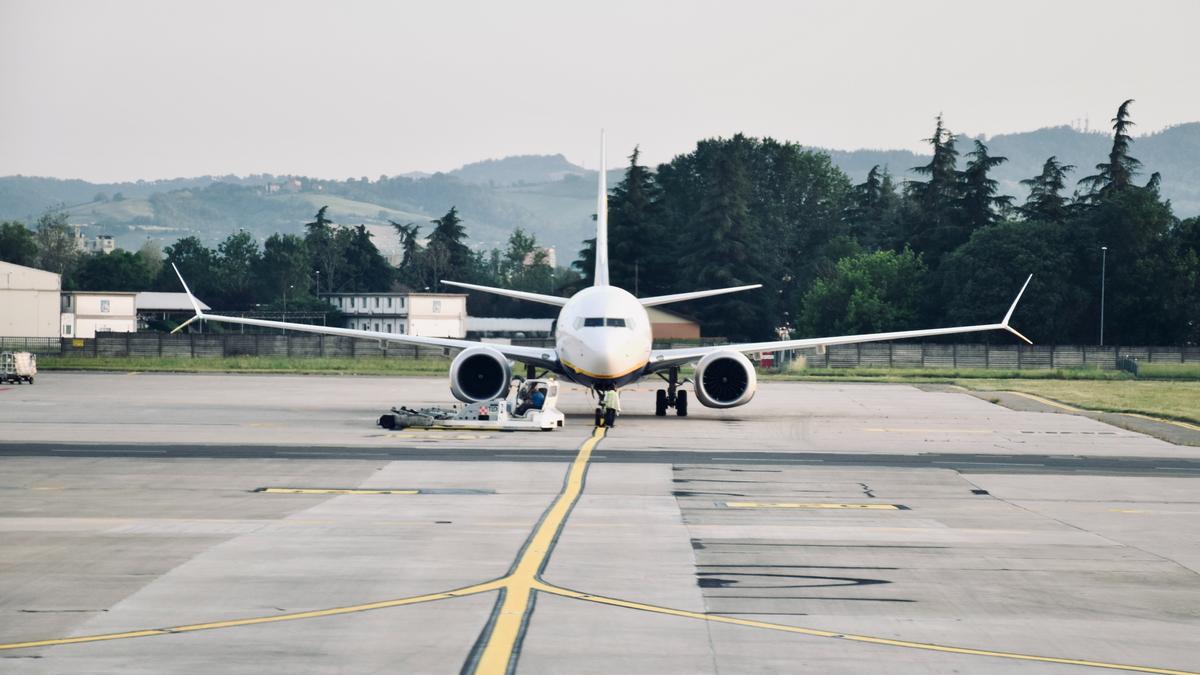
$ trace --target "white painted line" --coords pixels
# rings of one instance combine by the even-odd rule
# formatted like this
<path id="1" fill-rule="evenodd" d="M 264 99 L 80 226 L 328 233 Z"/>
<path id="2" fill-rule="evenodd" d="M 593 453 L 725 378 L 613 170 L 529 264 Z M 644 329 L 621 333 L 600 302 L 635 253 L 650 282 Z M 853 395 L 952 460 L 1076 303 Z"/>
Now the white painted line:
<path id="1" fill-rule="evenodd" d="M 785 462 L 803 462 L 818 463 L 826 461 L 822 459 L 769 459 L 747 458 L 712 457 L 711 461 L 755 462 L 765 464 Z"/>
<path id="2" fill-rule="evenodd" d="M 933 461 L 932 464 L 960 464 L 983 465 L 1017 466 L 1045 466 L 1045 464 L 1035 463 L 998 462 L 974 461 Z"/>

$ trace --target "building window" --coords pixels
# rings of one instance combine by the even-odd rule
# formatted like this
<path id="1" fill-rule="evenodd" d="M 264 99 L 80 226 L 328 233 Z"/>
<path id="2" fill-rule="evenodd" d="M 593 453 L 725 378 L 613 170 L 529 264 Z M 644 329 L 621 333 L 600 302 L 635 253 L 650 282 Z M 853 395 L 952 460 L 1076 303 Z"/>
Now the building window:
<path id="1" fill-rule="evenodd" d="M 377 308 L 381 307 L 380 306 L 380 298 L 375 296 L 374 301 L 374 306 Z"/>
<path id="2" fill-rule="evenodd" d="M 433 300 L 432 303 L 432 313 L 440 313 L 442 304 L 440 300 Z"/>
<path id="3" fill-rule="evenodd" d="M 379 323 L 375 323 L 374 330 L 377 332 L 381 331 L 380 330 L 380 325 Z"/>
<path id="4" fill-rule="evenodd" d="M 72 334 L 72 326 L 69 324 L 65 324 L 63 328 L 64 335 L 69 336 Z"/>
<path id="5" fill-rule="evenodd" d="M 402 297 L 400 299 L 400 308 L 404 308 L 405 304 L 405 299 L 406 298 Z"/>
<path id="6" fill-rule="evenodd" d="M 386 331 L 389 333 L 393 332 L 392 331 L 392 325 L 391 323 L 387 323 L 386 326 Z"/>
<path id="7" fill-rule="evenodd" d="M 387 299 L 387 307 L 390 308 L 392 307 L 392 299 L 393 298 L 389 297 Z"/>
<path id="8" fill-rule="evenodd" d="M 100 309 L 101 313 L 110 313 L 110 300 L 102 299 L 100 302 Z"/>
<path id="9" fill-rule="evenodd" d="M 350 306 L 350 308 L 354 308 L 355 306 L 355 300 L 352 296 L 349 300 Z"/>

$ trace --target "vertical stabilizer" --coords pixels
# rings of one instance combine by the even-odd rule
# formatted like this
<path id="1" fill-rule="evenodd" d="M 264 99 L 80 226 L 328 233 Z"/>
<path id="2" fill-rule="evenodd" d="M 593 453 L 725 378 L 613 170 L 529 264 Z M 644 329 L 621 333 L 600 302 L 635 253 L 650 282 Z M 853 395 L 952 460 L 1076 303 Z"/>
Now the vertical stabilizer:
<path id="1" fill-rule="evenodd" d="M 608 248 L 607 243 L 607 202 L 605 133 L 602 129 L 601 136 L 601 147 L 598 186 L 596 221 L 597 221 L 595 255 L 594 286 L 609 286 Z"/>

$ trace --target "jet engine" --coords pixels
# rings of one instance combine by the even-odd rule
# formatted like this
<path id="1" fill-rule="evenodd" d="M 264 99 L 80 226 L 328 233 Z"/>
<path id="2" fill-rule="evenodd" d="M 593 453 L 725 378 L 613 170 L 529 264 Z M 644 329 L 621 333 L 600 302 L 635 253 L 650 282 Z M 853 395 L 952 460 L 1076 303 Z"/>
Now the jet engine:
<path id="1" fill-rule="evenodd" d="M 702 405 L 712 408 L 729 408 L 744 405 L 752 399 L 756 391 L 757 382 L 753 365 L 747 357 L 740 352 L 728 351 L 717 351 L 707 355 L 698 362 L 695 371 L 695 391 L 698 399 Z"/>
<path id="2" fill-rule="evenodd" d="M 499 350 L 484 346 L 468 348 L 461 352 L 452 362 L 449 373 L 451 392 L 457 400 L 467 403 L 483 402 L 507 396 L 512 376 L 511 364 Z"/>

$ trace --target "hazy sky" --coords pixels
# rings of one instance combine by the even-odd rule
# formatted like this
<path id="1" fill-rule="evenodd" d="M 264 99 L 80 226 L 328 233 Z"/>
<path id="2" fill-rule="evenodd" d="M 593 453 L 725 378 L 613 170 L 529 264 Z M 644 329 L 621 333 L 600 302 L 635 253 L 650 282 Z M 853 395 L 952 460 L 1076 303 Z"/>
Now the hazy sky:
<path id="1" fill-rule="evenodd" d="M 291 173 L 337 178 L 451 169 L 468 162 L 511 154 L 558 153 L 595 168 L 599 128 L 608 128 L 610 165 L 619 165 L 635 143 L 653 164 L 690 149 L 698 138 L 744 132 L 834 148 L 918 148 L 941 110 L 953 131 L 990 134 L 1027 130 L 1089 117 L 1093 127 L 1106 123 L 1122 99 L 1135 98 L 1134 116 L 1141 133 L 1200 118 L 1200 60 L 1194 48 L 1200 1 L 1018 0 L 910 2 L 709 2 L 619 1 L 353 2 L 149 1 L 79 2 L 0 0 L 0 174 L 46 175 L 103 181 L 212 174 Z"/>

